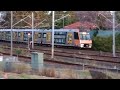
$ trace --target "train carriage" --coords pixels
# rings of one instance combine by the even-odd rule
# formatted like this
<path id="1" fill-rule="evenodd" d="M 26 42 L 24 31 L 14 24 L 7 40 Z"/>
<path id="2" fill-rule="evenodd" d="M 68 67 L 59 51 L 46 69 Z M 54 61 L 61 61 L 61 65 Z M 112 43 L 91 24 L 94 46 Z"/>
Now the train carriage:
<path id="1" fill-rule="evenodd" d="M 42 31 L 38 30 L 35 30 L 34 35 L 34 43 L 39 44 L 39 45 L 42 44 Z"/>
<path id="2" fill-rule="evenodd" d="M 65 46 L 79 46 L 79 32 L 77 31 L 71 30 L 65 29 L 67 30 L 59 29 L 60 30 L 56 29 L 58 30 L 55 29 L 54 36 L 54 45 Z M 52 30 L 44 30 L 42 34 L 42 44 L 50 44 L 51 46 L 52 40 Z"/>
<path id="3" fill-rule="evenodd" d="M 90 34 L 86 32 L 79 32 L 79 30 L 77 29 L 55 29 L 54 32 L 54 45 L 59 46 L 70 46 L 74 47 L 87 48 L 91 48 L 92 46 L 92 41 L 90 37 Z M 35 29 L 33 30 L 34 32 L 34 43 L 44 45 L 42 44 L 51 45 L 52 43 L 52 32 L 51 28 L 50 30 L 36 29 Z M 32 41 L 32 29 L 13 29 L 13 41 L 15 42 L 28 43 L 28 40 L 29 38 L 29 41 Z M 5 41 L 10 41 L 11 39 L 11 29 L 3 29 L 5 30 L 0 30 L 0 34 L 3 35 L 0 39 L 3 40 L 5 39 Z M 28 33 L 30 33 L 30 37 L 28 38 Z"/>
<path id="4" fill-rule="evenodd" d="M 6 32 L 1 32 L 1 37 L 2 35 L 1 40 L 4 41 L 5 41 L 5 38 Z"/>

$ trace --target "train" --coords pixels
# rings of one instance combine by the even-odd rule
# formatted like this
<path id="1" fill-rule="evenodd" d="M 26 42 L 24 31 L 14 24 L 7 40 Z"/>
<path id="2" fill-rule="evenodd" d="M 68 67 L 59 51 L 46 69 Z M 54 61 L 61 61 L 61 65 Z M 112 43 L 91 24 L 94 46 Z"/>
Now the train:
<path id="1" fill-rule="evenodd" d="M 67 46 L 83 48 L 91 48 L 92 46 L 92 39 L 90 38 L 90 34 L 87 32 L 80 32 L 79 29 L 54 29 L 54 45 L 57 46 Z M 35 44 L 44 45 L 51 45 L 52 43 L 52 29 L 47 30 L 43 29 L 12 29 L 13 38 L 13 42 L 18 43 L 28 43 L 29 40 L 31 43 L 32 39 L 32 33 L 33 31 L 34 40 L 33 40 Z M 0 29 L 0 41 L 9 41 L 10 43 L 11 39 L 11 29 Z"/>

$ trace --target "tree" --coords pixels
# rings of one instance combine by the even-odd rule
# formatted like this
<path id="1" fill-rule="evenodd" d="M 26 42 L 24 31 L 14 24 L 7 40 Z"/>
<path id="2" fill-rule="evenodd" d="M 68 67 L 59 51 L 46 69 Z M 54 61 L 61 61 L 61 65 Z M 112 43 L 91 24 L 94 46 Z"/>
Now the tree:
<path id="1" fill-rule="evenodd" d="M 69 11 L 65 12 L 61 11 L 56 11 L 55 14 L 55 18 L 56 20 L 62 18 L 64 16 L 68 15 L 69 14 L 71 16 L 66 17 L 63 19 L 59 20 L 55 22 L 56 28 L 62 28 L 67 25 L 71 24 L 77 21 L 77 20 L 76 16 L 75 11 Z M 63 22 L 63 20 L 64 20 L 64 21 Z"/>
<path id="2" fill-rule="evenodd" d="M 18 54 L 19 56 L 22 52 L 23 51 L 19 48 L 17 48 L 15 52 L 16 52 L 18 58 Z"/>
<path id="3" fill-rule="evenodd" d="M 112 21 L 112 16 L 109 11 L 77 11 L 76 14 L 77 14 L 77 18 L 79 18 L 79 21 L 82 22 L 87 22 L 85 21 L 90 22 L 96 24 L 99 28 L 100 29 L 107 29 L 112 28 L 112 23 L 109 21 Z"/>
<path id="4" fill-rule="evenodd" d="M 107 29 L 112 28 L 112 23 L 109 21 L 112 21 L 112 16 L 109 11 L 65 11 L 67 12 L 59 11 L 55 11 L 55 20 L 59 19 L 60 18 L 64 15 L 64 16 L 68 14 L 70 15 L 70 17 L 66 17 L 64 20 L 64 26 L 67 25 L 71 24 L 78 21 L 83 22 L 87 22 L 85 21 L 89 22 L 94 23 L 101 29 Z M 46 13 L 49 11 L 33 11 L 34 13 L 34 26 L 38 26 L 34 28 L 51 28 L 52 26 L 52 13 L 48 14 Z M 32 22 L 31 17 L 31 15 L 32 11 L 13 11 L 13 24 L 15 24 L 15 23 L 29 15 L 30 15 L 30 17 L 26 18 L 25 20 L 26 22 L 24 22 L 24 21 L 23 21 L 19 23 L 15 26 L 12 28 L 24 28 L 22 27 L 28 28 L 26 27 L 31 28 L 31 25 L 27 24 L 26 21 L 31 24 L 32 23 L 31 20 Z M 0 23 L 1 28 L 10 28 L 11 23 L 10 20 L 11 20 L 10 11 L 1 11 L 5 13 L 4 17 L 2 18 L 5 19 L 1 22 Z M 56 28 L 62 28 L 63 26 L 63 19 L 60 20 L 55 23 L 56 24 Z M 116 22 L 117 20 L 116 24 L 120 23 L 120 11 L 116 11 Z M 37 24 L 41 23 L 40 24 L 40 25 Z"/>
<path id="5" fill-rule="evenodd" d="M 22 28 L 26 26 L 26 27 L 31 28 L 31 25 L 29 25 L 32 23 L 31 15 L 32 11 L 13 11 L 13 24 L 17 23 L 17 22 L 26 17 L 29 15 L 28 19 L 27 17 L 24 21 L 22 21 L 13 27 L 14 28 Z M 34 26 L 38 26 L 35 28 L 40 28 L 40 24 L 39 26 L 38 24 L 45 19 L 47 20 L 48 19 L 46 13 L 45 15 L 45 11 L 33 11 L 34 15 Z M 7 11 L 6 13 L 6 17 L 4 18 L 5 20 L 5 22 L 1 22 L 1 25 L 5 25 L 1 27 L 3 27 L 10 28 L 11 22 L 11 15 L 10 11 Z M 27 23 L 31 23 L 29 24 Z"/>

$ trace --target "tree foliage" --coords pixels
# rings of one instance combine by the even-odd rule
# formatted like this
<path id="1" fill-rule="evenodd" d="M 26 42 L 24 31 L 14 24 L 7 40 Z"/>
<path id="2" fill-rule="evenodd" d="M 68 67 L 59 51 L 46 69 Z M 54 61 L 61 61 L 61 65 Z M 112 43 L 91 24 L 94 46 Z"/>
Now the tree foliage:
<path id="1" fill-rule="evenodd" d="M 98 36 L 94 38 L 93 41 L 93 48 L 94 50 L 103 51 L 112 51 L 112 38 L 110 37 L 100 37 Z"/>
<path id="2" fill-rule="evenodd" d="M 64 25 L 63 23 L 63 19 L 60 20 L 55 23 L 57 29 L 58 28 L 63 28 L 63 26 L 76 22 L 77 21 L 84 22 L 88 21 L 87 22 L 95 23 L 99 28 L 100 29 L 111 29 L 112 27 L 112 16 L 109 11 L 65 11 L 67 12 L 59 11 L 55 11 L 55 20 L 56 20 L 68 14 L 70 15 L 70 17 L 66 17 L 64 20 Z M 49 15 L 45 13 L 49 12 L 47 11 L 33 11 L 34 13 L 34 26 L 38 26 L 35 28 L 51 28 L 52 24 L 52 14 Z M 31 24 L 32 22 L 31 15 L 32 11 L 13 11 L 13 24 L 14 24 L 27 16 L 30 15 L 30 17 L 26 18 L 25 21 L 26 21 L 25 23 L 24 21 L 22 21 L 15 26 L 14 28 L 17 27 L 21 27 L 19 28 L 26 26 L 30 28 L 32 27 L 30 26 L 32 25 L 27 24 L 30 23 Z M 11 23 L 10 22 L 11 18 L 10 13 L 10 11 L 4 11 L 4 13 L 6 13 L 5 17 L 3 17 L 5 21 L 0 22 L 0 27 L 3 28 L 10 28 Z M 120 11 L 116 11 L 116 26 L 119 22 L 120 24 Z M 46 19 L 46 21 L 42 21 L 45 19 Z M 119 24 L 118 27 L 120 26 Z M 41 25 L 38 25 L 39 24 Z"/>
<path id="3" fill-rule="evenodd" d="M 95 50 L 104 51 L 112 51 L 112 36 L 107 37 L 103 37 L 97 36 L 95 38 L 94 36 L 93 43 L 93 47 L 91 47 Z M 115 40 L 116 42 L 115 41 L 116 45 L 116 50 L 119 51 L 120 51 L 120 34 L 116 34 L 115 36 L 116 36 Z"/>

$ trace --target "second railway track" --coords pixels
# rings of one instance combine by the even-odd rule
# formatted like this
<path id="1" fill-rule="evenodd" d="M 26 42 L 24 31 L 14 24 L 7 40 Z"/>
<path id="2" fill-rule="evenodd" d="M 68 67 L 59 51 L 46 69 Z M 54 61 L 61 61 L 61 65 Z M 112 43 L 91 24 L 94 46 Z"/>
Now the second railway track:
<path id="1" fill-rule="evenodd" d="M 65 62 L 75 64 L 85 63 L 86 64 L 94 64 L 102 66 L 102 65 L 105 66 L 110 66 L 108 67 L 116 66 L 120 67 L 120 57 L 112 57 L 107 55 L 103 56 L 93 54 L 89 53 L 89 54 L 79 52 L 81 51 L 75 50 L 67 49 L 68 51 L 65 51 L 66 49 L 61 49 L 63 50 L 55 50 L 55 54 L 54 52 L 55 57 L 53 58 L 55 58 L 54 62 L 55 60 L 58 61 Z M 46 47 L 43 49 L 43 46 L 41 49 L 41 47 L 39 48 L 35 48 L 34 50 L 30 50 L 30 52 L 42 52 L 46 55 L 44 55 L 45 58 L 49 58 L 51 57 L 51 53 L 50 48 Z M 26 45 L 19 46 L 22 44 L 15 44 L 14 47 L 15 48 L 19 47 L 20 48 L 27 51 L 29 50 L 26 48 L 28 46 Z M 10 50 L 10 49 L 9 45 L 5 48 L 8 53 Z"/>
<path id="2" fill-rule="evenodd" d="M 96 55 L 92 54 L 88 54 L 77 52 L 76 52 L 72 51 L 74 52 L 66 51 L 55 50 L 55 51 L 54 55 L 57 56 L 66 57 L 71 58 L 84 59 L 92 60 L 97 61 L 110 62 L 116 63 L 120 63 L 120 57 L 105 56 Z M 39 48 L 41 49 L 31 49 L 30 52 L 42 52 L 47 55 L 51 55 L 51 51 L 48 49 L 43 49 Z M 27 51 L 29 49 L 24 48 L 22 49 Z M 9 51 L 10 47 L 8 47 L 4 49 L 8 49 Z"/>

